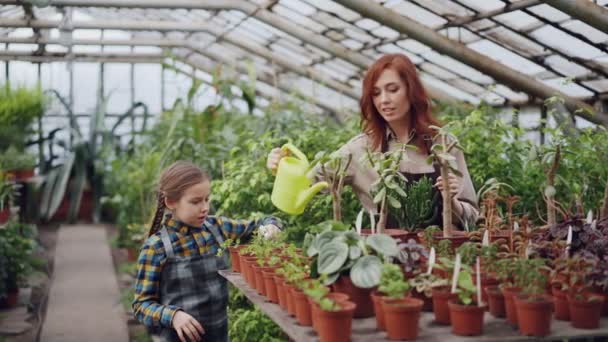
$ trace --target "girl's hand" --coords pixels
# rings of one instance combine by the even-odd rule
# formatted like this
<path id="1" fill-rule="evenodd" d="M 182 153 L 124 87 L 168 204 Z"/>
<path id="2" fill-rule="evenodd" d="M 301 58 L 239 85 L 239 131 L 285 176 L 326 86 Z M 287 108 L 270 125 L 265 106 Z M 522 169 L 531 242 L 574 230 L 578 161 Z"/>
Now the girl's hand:
<path id="1" fill-rule="evenodd" d="M 273 148 L 268 155 L 267 160 L 267 168 L 274 172 L 275 172 L 278 166 L 280 159 L 288 155 L 288 153 L 284 151 L 280 148 Z"/>
<path id="2" fill-rule="evenodd" d="M 450 173 L 448 179 L 449 188 L 450 194 L 453 198 L 454 197 L 459 194 L 461 187 L 461 182 L 460 177 L 458 177 Z M 439 176 L 434 186 L 438 188 L 439 191 L 443 191 L 443 183 L 442 178 L 443 177 Z"/>
<path id="3" fill-rule="evenodd" d="M 172 321 L 172 326 L 176 331 L 179 337 L 181 342 L 198 341 L 202 341 L 202 336 L 205 332 L 201 324 L 195 319 L 192 316 L 181 310 L 178 310 L 175 314 Z"/>

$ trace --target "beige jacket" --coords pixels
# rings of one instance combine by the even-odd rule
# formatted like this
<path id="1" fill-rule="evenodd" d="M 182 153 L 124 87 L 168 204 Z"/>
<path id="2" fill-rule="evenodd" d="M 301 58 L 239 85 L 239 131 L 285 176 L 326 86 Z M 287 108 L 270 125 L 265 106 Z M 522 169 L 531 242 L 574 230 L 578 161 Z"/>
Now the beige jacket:
<path id="1" fill-rule="evenodd" d="M 371 147 L 371 143 L 366 134 L 363 133 L 356 136 L 337 150 L 335 153 L 345 157 L 352 153 L 352 160 L 344 180 L 345 184 L 349 184 L 365 209 L 372 212 L 377 213 L 377 206 L 373 202 L 373 198 L 370 193 L 372 184 L 377 180 L 379 176 L 366 159 L 366 149 Z M 462 174 L 461 189 L 457 197 L 463 209 L 463 216 L 470 222 L 475 222 L 479 214 L 477 197 L 472 183 L 462 151 L 454 149 L 452 153 L 456 159 L 458 169 Z M 405 149 L 406 158 L 403 158 L 400 167 L 400 172 L 417 173 L 423 173 L 434 172 L 434 167 L 426 162 L 428 155 L 411 149 Z M 403 144 L 394 139 L 392 133 L 387 133 L 388 138 L 388 150 L 393 151 L 402 148 Z M 461 226 L 462 219 L 454 212 L 453 224 Z M 322 175 L 321 168 L 318 164 L 315 171 L 317 180 L 322 180 Z"/>

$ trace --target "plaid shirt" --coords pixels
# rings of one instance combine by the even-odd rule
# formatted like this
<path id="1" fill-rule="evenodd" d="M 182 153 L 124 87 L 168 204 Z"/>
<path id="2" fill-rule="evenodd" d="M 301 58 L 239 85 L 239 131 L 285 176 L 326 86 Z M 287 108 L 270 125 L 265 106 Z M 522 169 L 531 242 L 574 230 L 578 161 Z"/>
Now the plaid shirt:
<path id="1" fill-rule="evenodd" d="M 171 322 L 175 313 L 180 308 L 173 306 L 166 306 L 159 303 L 161 271 L 167 258 L 160 235 L 160 230 L 147 239 L 140 252 L 138 260 L 138 267 L 135 284 L 135 293 L 132 305 L 136 318 L 146 326 L 155 327 L 171 327 Z M 170 238 L 176 256 L 184 256 L 216 254 L 220 247 L 211 233 L 205 229 L 189 226 L 168 216 L 164 223 Z M 272 217 L 254 220 L 234 220 L 223 217 L 209 216 L 203 225 L 211 225 L 217 227 L 225 238 L 234 240 L 247 236 L 260 226 L 270 224 L 281 227 L 280 221 Z"/>

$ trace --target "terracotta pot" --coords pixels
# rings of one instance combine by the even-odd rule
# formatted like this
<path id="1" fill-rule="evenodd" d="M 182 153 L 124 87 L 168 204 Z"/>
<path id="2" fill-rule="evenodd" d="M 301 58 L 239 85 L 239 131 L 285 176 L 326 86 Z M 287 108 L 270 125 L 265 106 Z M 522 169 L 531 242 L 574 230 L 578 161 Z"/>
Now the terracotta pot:
<path id="1" fill-rule="evenodd" d="M 257 291 L 260 295 L 266 296 L 265 286 L 262 272 L 264 268 L 265 267 L 260 267 L 257 263 L 252 265 L 252 268 L 254 273 L 254 277 L 255 287 Z"/>
<path id="2" fill-rule="evenodd" d="M 311 310 L 312 326 L 313 330 L 318 333 L 318 312 L 320 311 L 320 307 L 318 305 L 311 297 L 307 297 L 307 300 L 309 304 Z"/>
<path id="3" fill-rule="evenodd" d="M 374 306 L 370 295 L 373 289 L 360 289 L 353 285 L 349 276 L 343 276 L 345 275 L 339 277 L 339 278 L 332 286 L 335 292 L 339 292 L 347 294 L 352 302 L 356 303 L 356 309 L 354 315 L 355 318 L 363 318 L 372 317 L 374 314 Z"/>
<path id="4" fill-rule="evenodd" d="M 424 293 L 418 292 L 415 288 L 411 293 L 411 297 L 422 300 L 424 304 L 423 303 L 422 311 L 427 312 L 432 312 L 433 310 L 433 304 L 432 297 L 427 297 Z"/>
<path id="5" fill-rule="evenodd" d="M 263 271 L 262 273 L 264 281 L 264 286 L 268 300 L 273 303 L 278 303 L 278 296 L 277 287 L 274 279 L 275 269 L 269 269 L 271 270 Z"/>
<path id="6" fill-rule="evenodd" d="M 569 305 L 567 297 L 567 291 L 560 290 L 558 286 L 553 286 L 551 289 L 554 301 L 554 315 L 555 319 L 565 321 L 570 321 L 570 316 Z"/>
<path id="7" fill-rule="evenodd" d="M 507 320 L 511 325 L 516 326 L 518 325 L 518 321 L 517 312 L 514 300 L 514 296 L 519 293 L 521 289 L 517 287 L 502 287 L 501 291 L 504 297 L 505 303 L 505 308 Z"/>
<path id="8" fill-rule="evenodd" d="M 286 297 L 287 311 L 290 316 L 295 317 L 295 312 L 296 314 L 295 307 L 295 302 L 292 291 L 293 291 L 294 287 L 286 282 L 285 285 L 285 293 Z"/>
<path id="9" fill-rule="evenodd" d="M 4 224 L 5 223 L 9 220 L 10 216 L 10 208 L 8 205 L 4 208 L 0 209 L 0 224 Z"/>
<path id="10" fill-rule="evenodd" d="M 571 324 L 574 328 L 583 329 L 599 329 L 599 323 L 603 307 L 603 297 L 597 297 L 598 300 L 591 300 L 591 296 L 586 296 L 580 299 L 573 296 L 568 296 L 569 307 L 571 319 Z"/>
<path id="11" fill-rule="evenodd" d="M 352 321 L 356 307 L 356 304 L 352 302 L 343 302 L 338 304 L 342 307 L 336 311 L 324 311 L 319 308 L 317 321 L 319 337 L 321 342 L 349 342 L 352 332 Z"/>
<path id="12" fill-rule="evenodd" d="M 452 328 L 452 333 L 456 335 L 465 336 L 477 336 L 482 334 L 483 330 L 483 320 L 485 312 L 485 306 L 469 305 L 463 305 L 457 302 L 456 299 L 450 299 L 448 303 Z"/>
<path id="13" fill-rule="evenodd" d="M 131 262 L 133 262 L 137 261 L 139 255 L 139 251 L 137 248 L 129 247 L 131 248 L 126 248 L 127 256 L 127 260 Z"/>
<path id="14" fill-rule="evenodd" d="M 312 326 L 315 331 L 318 331 L 318 322 L 317 324 L 318 317 L 318 312 L 320 309 L 318 305 L 310 297 L 306 297 L 309 303 L 311 308 L 312 318 Z M 348 302 L 349 297 L 346 294 L 337 292 L 329 292 L 325 297 L 330 299 L 338 303 Z"/>
<path id="15" fill-rule="evenodd" d="M 256 289 L 255 277 L 255 273 L 253 267 L 255 265 L 257 265 L 257 258 L 255 257 L 246 257 L 245 260 L 245 278 L 247 282 L 251 288 Z"/>
<path id="16" fill-rule="evenodd" d="M 495 278 L 489 275 L 485 272 L 481 270 L 480 281 L 481 279 L 482 297 L 482 301 L 485 303 L 489 302 L 488 301 L 488 296 L 486 291 L 486 287 L 491 286 L 497 286 L 500 282 Z M 477 284 L 477 277 L 475 272 L 472 276 L 473 276 L 473 281 L 476 286 Z"/>
<path id="17" fill-rule="evenodd" d="M 335 301 L 338 302 L 343 302 L 350 301 L 350 297 L 347 294 L 339 292 L 329 292 L 325 297 Z"/>
<path id="18" fill-rule="evenodd" d="M 235 272 L 240 273 L 241 271 L 240 259 L 239 250 L 243 248 L 243 246 L 238 245 L 240 246 L 230 246 L 228 247 L 230 255 L 231 260 L 232 270 Z"/>
<path id="19" fill-rule="evenodd" d="M 514 299 L 516 307 L 520 333 L 523 335 L 539 337 L 550 335 L 552 308 L 552 298 L 548 296 L 535 300 L 530 300 L 521 295 L 515 295 Z"/>
<path id="20" fill-rule="evenodd" d="M 489 286 L 485 288 L 488 298 L 488 304 L 490 313 L 495 317 L 500 318 L 504 318 L 506 314 L 505 309 L 505 302 L 504 297 L 498 286 Z"/>
<path id="21" fill-rule="evenodd" d="M 386 330 L 384 315 L 384 311 L 382 308 L 382 301 L 384 296 L 382 295 L 377 291 L 374 291 L 370 294 L 372 299 L 376 321 L 376 325 L 378 330 L 382 331 Z"/>
<path id="22" fill-rule="evenodd" d="M 292 295 L 294 299 L 295 309 L 295 315 L 297 320 L 300 325 L 305 326 L 312 326 L 312 320 L 311 309 L 310 305 L 307 300 L 307 297 L 304 292 L 296 288 L 292 288 Z"/>
<path id="23" fill-rule="evenodd" d="M 590 295 L 599 296 L 604 298 L 603 303 L 602 312 L 602 316 L 608 316 L 608 293 L 604 292 L 600 289 L 596 289 L 592 291 L 589 291 L 588 294 Z"/>
<path id="24" fill-rule="evenodd" d="M 452 250 L 455 250 L 463 244 L 469 240 L 468 234 L 463 231 L 452 230 L 452 237 L 447 238 L 443 236 L 443 232 L 437 232 L 433 234 L 434 240 L 443 240 L 447 239 L 451 241 Z M 418 237 L 420 241 L 426 244 L 427 243 L 424 238 L 424 231 L 422 231 L 417 233 Z"/>
<path id="25" fill-rule="evenodd" d="M 435 322 L 439 324 L 448 325 L 451 323 L 450 318 L 450 311 L 448 305 L 448 301 L 457 297 L 457 295 L 450 292 L 451 288 L 447 286 L 434 287 L 432 291 L 433 310 L 435 317 Z"/>
<path id="26" fill-rule="evenodd" d="M 239 251 L 238 261 L 239 263 L 239 269 L 240 269 L 243 276 L 245 279 L 246 266 L 247 268 L 246 262 L 246 258 L 254 256 L 251 253 L 241 254 L 240 255 L 241 251 Z"/>
<path id="27" fill-rule="evenodd" d="M 386 297 L 381 300 L 388 337 L 391 340 L 413 340 L 417 338 L 419 331 L 419 325 L 420 313 L 424 303 L 422 300 L 414 298 L 392 299 Z"/>
<path id="28" fill-rule="evenodd" d="M 17 289 L 12 289 L 7 291 L 6 297 L 2 298 L 0 298 L 0 308 L 5 309 L 10 309 L 16 307 L 18 303 L 19 293 L 19 288 L 15 288 Z"/>
<path id="29" fill-rule="evenodd" d="M 417 233 L 411 233 L 406 230 L 398 229 L 385 229 L 383 233 L 390 236 L 395 239 L 399 241 L 406 242 L 409 238 L 413 238 L 417 240 L 418 240 L 417 235 Z M 371 235 L 371 229 L 363 229 L 362 228 L 361 233 L 362 236 L 366 236 Z"/>
<path id="30" fill-rule="evenodd" d="M 274 278 L 275 283 L 277 290 L 277 294 L 279 306 L 284 310 L 287 310 L 287 297 L 285 285 L 285 280 L 283 276 L 275 273 Z"/>

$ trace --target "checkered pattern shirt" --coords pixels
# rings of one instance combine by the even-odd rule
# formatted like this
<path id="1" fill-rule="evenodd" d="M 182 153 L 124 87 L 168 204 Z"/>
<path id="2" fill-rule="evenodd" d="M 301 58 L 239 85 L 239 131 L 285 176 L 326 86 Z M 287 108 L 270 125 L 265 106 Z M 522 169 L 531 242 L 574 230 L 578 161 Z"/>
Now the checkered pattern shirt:
<path id="1" fill-rule="evenodd" d="M 160 291 L 160 279 L 163 266 L 167 258 L 160 235 L 160 230 L 147 239 L 142 248 L 137 262 L 138 266 L 135 284 L 135 293 L 132 305 L 136 318 L 145 325 L 151 327 L 171 327 L 171 322 L 175 313 L 180 308 L 173 306 L 166 306 L 159 303 Z M 164 225 L 167 229 L 176 256 L 185 256 L 216 254 L 220 247 L 211 233 L 202 227 L 194 227 L 187 225 L 168 216 L 165 220 Z M 254 230 L 263 225 L 272 224 L 281 227 L 280 221 L 272 217 L 253 220 L 235 220 L 223 217 L 209 216 L 203 225 L 211 225 L 217 227 L 225 239 L 241 239 L 251 234 Z"/>

